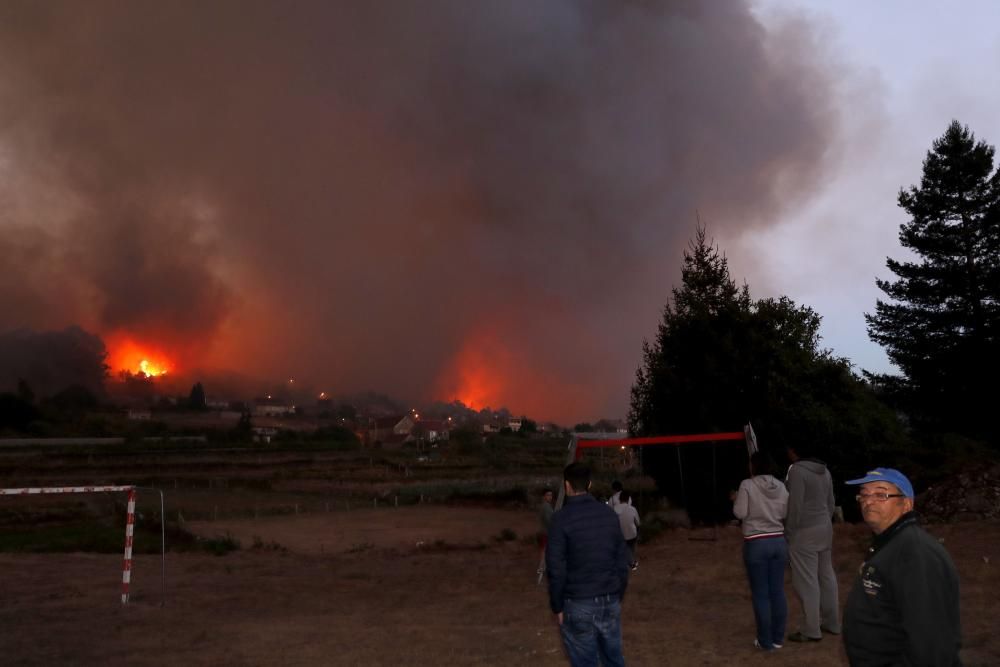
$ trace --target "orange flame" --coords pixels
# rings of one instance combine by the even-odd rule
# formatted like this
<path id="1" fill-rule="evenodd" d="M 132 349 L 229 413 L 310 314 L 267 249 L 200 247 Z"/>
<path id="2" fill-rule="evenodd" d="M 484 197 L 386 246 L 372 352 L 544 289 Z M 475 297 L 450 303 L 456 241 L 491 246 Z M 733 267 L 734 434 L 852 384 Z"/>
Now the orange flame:
<path id="1" fill-rule="evenodd" d="M 529 355 L 525 351 L 509 346 L 499 327 L 483 328 L 467 333 L 450 362 L 443 367 L 433 388 L 435 395 L 450 400 L 458 400 L 473 410 L 505 407 L 517 414 L 527 414 L 537 419 L 572 420 L 591 413 L 595 408 L 592 388 L 589 384 L 543 370 L 533 364 Z"/>
<path id="2" fill-rule="evenodd" d="M 471 409 L 478 410 L 488 406 L 499 407 L 508 388 L 508 380 L 503 369 L 509 369 L 511 365 L 510 353 L 495 338 L 488 336 L 472 336 L 467 340 L 450 365 L 438 378 L 437 387 L 438 395 L 458 400 Z"/>
<path id="3" fill-rule="evenodd" d="M 115 375 L 123 371 L 135 374 L 142 374 L 148 377 L 164 376 L 175 369 L 167 353 L 157 346 L 146 343 L 139 343 L 127 335 L 111 335 L 106 340 L 109 352 L 108 357 L 108 364 Z"/>

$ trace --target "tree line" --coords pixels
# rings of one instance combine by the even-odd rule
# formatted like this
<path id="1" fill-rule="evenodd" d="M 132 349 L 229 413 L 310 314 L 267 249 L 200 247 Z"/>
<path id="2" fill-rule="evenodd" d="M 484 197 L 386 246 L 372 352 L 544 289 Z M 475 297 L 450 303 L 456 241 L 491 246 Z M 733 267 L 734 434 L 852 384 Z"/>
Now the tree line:
<path id="1" fill-rule="evenodd" d="M 876 464 L 900 465 L 901 459 L 925 468 L 959 453 L 950 444 L 959 439 L 996 446 L 999 430 L 989 410 L 998 395 L 992 387 L 1000 357 L 1000 173 L 994 169 L 994 148 L 976 139 L 969 129 L 954 120 L 926 155 L 920 185 L 900 190 L 897 203 L 909 216 L 900 229 L 900 245 L 911 252 L 906 259 L 887 258 L 886 266 L 896 279 L 875 281 L 885 295 L 866 316 L 869 337 L 882 346 L 900 373 L 876 374 L 855 371 L 850 361 L 820 347 L 821 315 L 787 297 L 752 299 L 748 284 L 738 286 L 730 275 L 727 259 L 700 224 L 683 257 L 680 285 L 672 289 L 654 338 L 643 342 L 642 359 L 632 387 L 628 425 L 633 436 L 731 431 L 751 422 L 762 444 L 780 454 L 787 443 L 806 448 L 829 463 L 835 474 L 854 474 Z M 648 466 L 663 488 L 678 489 L 681 471 L 674 452 L 662 450 L 647 453 Z M 684 468 L 691 490 L 708 485 L 708 456 L 704 448 L 683 453 L 694 460 Z M 745 457 L 729 453 L 714 452 L 711 464 L 722 476 L 745 476 Z"/>

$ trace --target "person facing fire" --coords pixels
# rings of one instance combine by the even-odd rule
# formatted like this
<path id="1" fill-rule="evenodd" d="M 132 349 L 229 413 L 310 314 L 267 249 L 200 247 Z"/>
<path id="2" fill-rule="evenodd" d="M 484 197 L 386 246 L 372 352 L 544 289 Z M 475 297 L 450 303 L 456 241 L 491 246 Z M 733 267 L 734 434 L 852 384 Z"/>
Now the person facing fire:
<path id="1" fill-rule="evenodd" d="M 565 505 L 553 515 L 546 554 L 550 608 L 556 618 L 565 650 L 572 666 L 603 664 L 607 667 L 624 666 L 621 629 L 621 603 L 628 583 L 629 569 L 628 551 L 616 515 L 612 509 L 592 496 L 589 491 L 591 485 L 590 470 L 585 464 L 576 461 L 564 469 Z"/>
<path id="2" fill-rule="evenodd" d="M 832 477 L 825 463 L 819 459 L 810 456 L 808 442 L 786 447 L 791 464 L 788 469 L 785 482 L 789 495 L 785 531 L 787 535 L 793 587 L 801 602 L 802 614 L 799 629 L 787 637 L 793 642 L 816 642 L 822 640 L 824 632 L 835 635 L 840 633 L 838 584 L 832 562 L 834 497 Z"/>
<path id="3" fill-rule="evenodd" d="M 638 539 L 638 530 L 641 524 L 638 512 L 632 505 L 630 493 L 626 490 L 622 490 L 619 497 L 619 501 L 613 508 L 618 517 L 623 535 L 629 550 L 630 566 L 634 572 L 638 566 L 638 560 L 636 554 L 636 547 Z"/>
<path id="4" fill-rule="evenodd" d="M 544 557 L 548 533 L 554 511 L 554 494 L 553 490 L 549 488 L 544 488 L 542 494 L 542 499 L 539 508 L 539 517 L 540 527 L 537 536 L 537 541 L 540 548 L 542 557 Z"/>
<path id="5" fill-rule="evenodd" d="M 865 521 L 875 534 L 847 600 L 844 613 L 843 636 L 846 652 L 852 667 L 895 665 L 953 667 L 961 665 L 959 654 L 961 643 L 959 580 L 954 564 L 944 547 L 921 527 L 914 512 L 914 494 L 912 485 L 904 474 L 892 468 L 875 468 L 861 478 L 848 481 L 847 485 L 860 485 L 856 498 Z"/>

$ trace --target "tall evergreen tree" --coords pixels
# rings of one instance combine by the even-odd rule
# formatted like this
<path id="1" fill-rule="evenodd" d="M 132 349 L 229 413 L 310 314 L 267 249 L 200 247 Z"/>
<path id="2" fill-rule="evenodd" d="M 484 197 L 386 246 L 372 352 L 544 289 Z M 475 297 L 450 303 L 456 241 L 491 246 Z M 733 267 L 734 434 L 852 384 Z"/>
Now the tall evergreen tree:
<path id="1" fill-rule="evenodd" d="M 727 258 L 707 241 L 705 230 L 700 227 L 683 258 L 681 286 L 674 288 L 653 342 L 643 342 L 643 359 L 632 388 L 629 427 L 634 436 L 736 431 L 750 420 L 762 446 L 780 454 L 784 445 L 807 443 L 834 468 L 865 466 L 884 447 L 898 447 L 903 436 L 894 415 L 875 397 L 869 386 L 851 372 L 850 363 L 819 347 L 821 317 L 809 307 L 797 305 L 787 297 L 752 301 L 747 284 L 739 288 L 730 276 Z M 681 478 L 675 451 L 653 448 L 644 454 L 649 471 L 669 494 L 703 514 L 718 518 L 718 508 L 727 508 L 724 492 L 746 475 L 746 451 L 739 448 L 690 448 L 684 449 L 684 498 L 680 497 Z"/>
<path id="2" fill-rule="evenodd" d="M 900 244 L 917 255 L 918 261 L 887 260 L 887 267 L 898 279 L 875 281 L 891 301 L 878 300 L 874 314 L 866 314 L 870 338 L 884 347 L 891 361 L 903 372 L 903 395 L 913 417 L 965 432 L 978 432 L 987 424 L 997 392 L 977 390 L 984 381 L 993 382 L 1000 365 L 1000 189 L 1000 172 L 994 171 L 994 148 L 979 140 L 967 129 L 954 120 L 925 157 L 920 186 L 899 191 L 898 202 L 911 218 L 900 226 Z"/>

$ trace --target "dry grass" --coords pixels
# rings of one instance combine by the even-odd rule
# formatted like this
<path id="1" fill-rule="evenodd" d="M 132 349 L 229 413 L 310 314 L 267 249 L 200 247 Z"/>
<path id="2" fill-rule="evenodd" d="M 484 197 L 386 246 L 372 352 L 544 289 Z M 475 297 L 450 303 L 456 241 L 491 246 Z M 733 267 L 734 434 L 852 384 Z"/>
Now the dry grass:
<path id="1" fill-rule="evenodd" d="M 534 529 L 534 512 L 432 506 L 394 510 L 367 510 L 326 516 L 196 524 L 206 535 L 224 529 L 244 537 L 244 550 L 220 558 L 201 554 L 168 554 L 166 605 L 160 608 L 159 558 L 145 555 L 136 561 L 132 604 L 123 609 L 117 602 L 121 557 L 80 554 L 52 555 L 0 555 L 0 658 L 4 664 L 253 665 L 564 665 L 557 633 L 548 612 L 545 591 L 533 583 L 538 552 L 523 540 L 500 542 L 490 539 L 507 527 L 521 535 Z M 634 575 L 624 607 L 625 652 L 630 665 L 845 665 L 841 644 L 833 637 L 809 646 L 788 645 L 776 654 L 761 655 L 752 650 L 753 624 L 749 595 L 740 559 L 740 536 L 735 528 L 723 528 L 717 541 L 692 541 L 687 531 L 666 532 L 654 543 L 640 546 L 641 567 Z M 1000 524 L 995 522 L 932 527 L 954 556 L 961 573 L 966 666 L 1000 665 L 1000 637 L 995 636 L 996 591 L 1000 589 Z M 844 598 L 867 540 L 864 527 L 840 525 L 837 531 L 837 565 Z M 249 548 L 254 535 L 265 545 L 279 544 L 288 549 Z M 799 611 L 788 586 L 793 619 Z"/>

